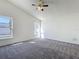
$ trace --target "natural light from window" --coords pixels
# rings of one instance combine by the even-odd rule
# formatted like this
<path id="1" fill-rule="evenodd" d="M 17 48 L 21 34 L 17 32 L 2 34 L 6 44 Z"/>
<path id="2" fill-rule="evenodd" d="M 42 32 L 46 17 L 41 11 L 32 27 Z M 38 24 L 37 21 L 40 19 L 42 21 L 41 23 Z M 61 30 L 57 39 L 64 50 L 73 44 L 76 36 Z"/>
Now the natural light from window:
<path id="1" fill-rule="evenodd" d="M 11 17 L 4 16 L 0 16 L 0 39 L 12 38 L 13 36 L 13 22 Z"/>

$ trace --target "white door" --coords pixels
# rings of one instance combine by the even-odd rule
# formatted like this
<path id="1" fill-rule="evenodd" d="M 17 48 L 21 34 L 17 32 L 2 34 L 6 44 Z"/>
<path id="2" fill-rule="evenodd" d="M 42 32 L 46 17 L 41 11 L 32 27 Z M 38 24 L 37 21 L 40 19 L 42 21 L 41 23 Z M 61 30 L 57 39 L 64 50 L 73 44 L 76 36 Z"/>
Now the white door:
<path id="1" fill-rule="evenodd" d="M 41 38 L 41 21 L 37 20 L 34 22 L 34 34 L 35 38 Z"/>

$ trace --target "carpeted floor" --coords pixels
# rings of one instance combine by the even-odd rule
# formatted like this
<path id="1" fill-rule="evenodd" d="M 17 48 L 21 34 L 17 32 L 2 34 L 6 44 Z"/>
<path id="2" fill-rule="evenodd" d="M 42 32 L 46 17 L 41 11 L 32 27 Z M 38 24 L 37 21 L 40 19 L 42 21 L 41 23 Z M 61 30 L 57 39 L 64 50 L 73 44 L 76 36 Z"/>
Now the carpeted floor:
<path id="1" fill-rule="evenodd" d="M 66 54 L 65 53 L 60 52 L 56 50 L 47 47 L 41 46 L 42 43 L 40 42 L 40 40 L 39 41 L 34 41 L 34 42 L 22 42 L 22 43 L 17 43 L 17 44 L 14 44 L 9 46 L 2 47 L 0 48 L 0 59 L 78 59 L 78 58 L 73 58 L 73 56 L 70 56 Z M 37 43 L 40 42 L 40 45 Z M 44 43 L 43 44 L 44 44 Z M 48 43 L 47 43 L 48 44 Z M 46 46 L 47 46 L 47 45 Z"/>

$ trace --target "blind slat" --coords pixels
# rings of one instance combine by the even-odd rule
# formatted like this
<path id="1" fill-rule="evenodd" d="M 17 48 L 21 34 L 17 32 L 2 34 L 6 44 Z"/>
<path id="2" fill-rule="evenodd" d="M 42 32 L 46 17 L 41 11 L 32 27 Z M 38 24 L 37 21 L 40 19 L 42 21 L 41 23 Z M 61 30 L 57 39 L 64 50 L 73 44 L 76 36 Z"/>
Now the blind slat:
<path id="1" fill-rule="evenodd" d="M 10 28 L 0 28 L 0 35 L 10 35 Z"/>

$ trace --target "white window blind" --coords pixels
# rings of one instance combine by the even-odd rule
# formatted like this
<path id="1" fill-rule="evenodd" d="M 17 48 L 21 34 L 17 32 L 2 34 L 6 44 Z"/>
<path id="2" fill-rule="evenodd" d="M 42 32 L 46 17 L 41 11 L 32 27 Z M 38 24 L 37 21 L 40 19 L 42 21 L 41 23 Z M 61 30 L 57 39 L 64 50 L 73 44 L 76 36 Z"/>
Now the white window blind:
<path id="1" fill-rule="evenodd" d="M 0 39 L 4 39 L 13 37 L 13 21 L 11 17 L 4 16 L 0 16 Z"/>

